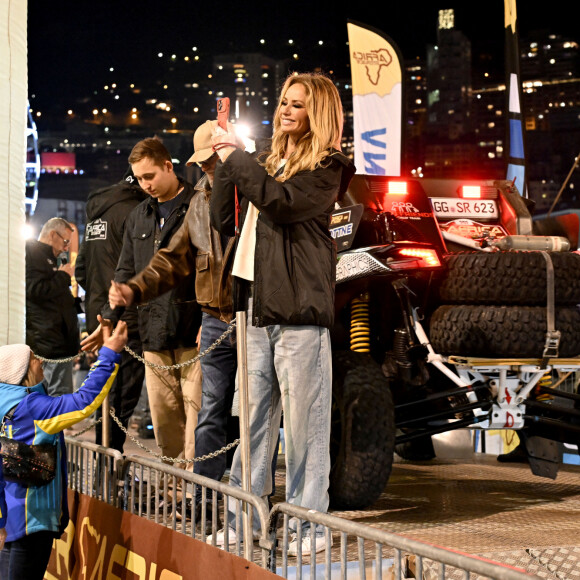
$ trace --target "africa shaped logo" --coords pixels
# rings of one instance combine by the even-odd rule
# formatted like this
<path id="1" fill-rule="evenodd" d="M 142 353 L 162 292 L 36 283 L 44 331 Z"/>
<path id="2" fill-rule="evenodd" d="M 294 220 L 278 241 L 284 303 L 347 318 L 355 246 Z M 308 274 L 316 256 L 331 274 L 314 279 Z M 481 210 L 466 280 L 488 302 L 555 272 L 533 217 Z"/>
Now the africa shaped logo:
<path id="1" fill-rule="evenodd" d="M 376 86 L 378 84 L 380 76 L 382 70 L 390 65 L 393 59 L 388 49 L 383 48 L 376 50 L 371 50 L 367 52 L 358 51 L 354 51 L 352 55 L 357 64 L 365 66 L 367 77 L 371 83 Z"/>

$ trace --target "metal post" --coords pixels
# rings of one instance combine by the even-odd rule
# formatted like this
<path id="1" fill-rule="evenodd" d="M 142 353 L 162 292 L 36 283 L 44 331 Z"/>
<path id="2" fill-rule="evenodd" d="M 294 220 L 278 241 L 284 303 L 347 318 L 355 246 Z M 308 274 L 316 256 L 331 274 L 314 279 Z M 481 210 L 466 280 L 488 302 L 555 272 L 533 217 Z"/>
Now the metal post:
<path id="1" fill-rule="evenodd" d="M 238 311 L 236 315 L 236 326 L 237 358 L 238 364 L 237 373 L 239 396 L 240 445 L 241 459 L 241 470 L 242 490 L 251 492 L 250 436 L 247 358 L 246 328 L 247 316 L 246 311 Z M 252 522 L 253 510 L 250 504 L 244 503 L 243 517 L 244 525 L 244 557 L 248 560 L 252 560 L 253 544 L 253 537 Z"/>
<path id="2" fill-rule="evenodd" d="M 110 414 L 109 395 L 108 393 L 103 402 L 102 407 L 102 445 L 108 448 L 110 441 Z"/>

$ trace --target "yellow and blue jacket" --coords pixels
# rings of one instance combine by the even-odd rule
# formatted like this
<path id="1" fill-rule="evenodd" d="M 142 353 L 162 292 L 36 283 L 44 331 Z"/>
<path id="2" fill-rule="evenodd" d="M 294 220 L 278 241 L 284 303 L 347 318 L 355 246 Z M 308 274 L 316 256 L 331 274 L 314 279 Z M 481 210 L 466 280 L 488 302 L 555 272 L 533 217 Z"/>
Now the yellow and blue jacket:
<path id="1" fill-rule="evenodd" d="M 8 437 L 31 444 L 51 443 L 57 446 L 57 460 L 60 467 L 54 479 L 47 486 L 29 487 L 13 482 L 5 482 L 5 492 L 7 508 L 6 541 L 10 542 L 39 531 L 51 531 L 60 536 L 68 524 L 66 449 L 63 431 L 93 414 L 106 397 L 116 377 L 120 355 L 106 347 L 101 347 L 98 359 L 91 368 L 84 382 L 77 392 L 56 397 L 48 396 L 43 383 L 30 387 L 0 383 L 0 419 L 14 408 L 12 419 L 6 421 L 5 433 Z"/>

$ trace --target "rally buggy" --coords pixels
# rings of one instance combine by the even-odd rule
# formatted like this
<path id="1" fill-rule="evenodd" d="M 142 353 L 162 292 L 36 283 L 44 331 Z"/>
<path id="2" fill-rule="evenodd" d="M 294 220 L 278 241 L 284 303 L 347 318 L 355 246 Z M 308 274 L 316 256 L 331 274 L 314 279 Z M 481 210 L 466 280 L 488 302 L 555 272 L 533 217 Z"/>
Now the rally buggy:
<path id="1" fill-rule="evenodd" d="M 333 351 L 333 415 L 331 439 L 331 506 L 338 509 L 362 509 L 372 504 L 383 491 L 391 472 L 394 453 L 410 459 L 433 458 L 432 435 L 459 428 L 514 429 L 524 434 L 533 473 L 555 477 L 559 461 L 557 442 L 577 443 L 580 438 L 580 395 L 561 388 L 563 375 L 580 370 L 580 311 L 580 255 L 567 249 L 568 241 L 553 237 L 531 238 L 533 223 L 526 204 L 510 181 L 487 181 L 467 186 L 445 180 L 404 180 L 356 175 L 333 218 L 331 230 L 338 246 L 335 325 L 331 331 Z M 527 246 L 568 251 L 500 250 L 500 246 L 517 247 L 518 240 Z"/>

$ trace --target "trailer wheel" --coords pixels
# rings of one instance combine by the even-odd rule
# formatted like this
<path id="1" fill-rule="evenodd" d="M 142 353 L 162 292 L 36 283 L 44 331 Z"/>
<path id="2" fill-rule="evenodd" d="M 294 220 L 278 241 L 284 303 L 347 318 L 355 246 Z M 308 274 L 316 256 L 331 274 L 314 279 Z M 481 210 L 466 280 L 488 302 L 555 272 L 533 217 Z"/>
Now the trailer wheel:
<path id="1" fill-rule="evenodd" d="M 376 501 L 384 489 L 391 473 L 394 451 L 395 432 L 394 407 L 389 384 L 380 367 L 370 356 L 350 351 L 334 351 L 333 356 L 333 393 L 331 443 L 330 506 L 336 509 L 364 509 Z"/>
<path id="2" fill-rule="evenodd" d="M 448 303 L 514 305 L 546 305 L 546 260 L 539 251 L 504 251 L 502 252 L 466 252 L 448 256 L 446 260 L 448 270 L 440 288 L 441 299 Z M 556 304 L 571 305 L 580 303 L 580 255 L 572 252 L 549 252 L 554 267 L 555 277 L 554 283 Z"/>
<path id="3" fill-rule="evenodd" d="M 430 340 L 433 347 L 438 353 L 491 358 L 541 358 L 546 340 L 546 307 L 512 306 L 457 305 L 443 305 L 436 309 L 431 318 L 430 325 Z M 561 336 L 558 357 L 573 357 L 580 354 L 580 313 L 577 308 L 562 307 L 556 310 L 555 325 Z"/>

